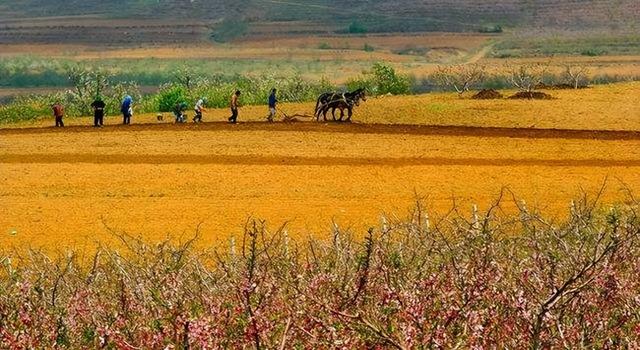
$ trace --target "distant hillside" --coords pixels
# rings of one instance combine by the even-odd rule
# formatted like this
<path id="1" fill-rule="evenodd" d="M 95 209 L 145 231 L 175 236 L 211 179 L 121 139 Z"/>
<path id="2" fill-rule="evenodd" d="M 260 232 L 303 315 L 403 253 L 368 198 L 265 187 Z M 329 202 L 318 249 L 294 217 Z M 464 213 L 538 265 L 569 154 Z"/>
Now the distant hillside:
<path id="1" fill-rule="evenodd" d="M 371 26 L 373 30 L 406 30 L 410 29 L 464 31 L 483 24 L 526 25 L 546 25 L 583 28 L 599 26 L 623 26 L 637 23 L 640 12 L 640 1 L 634 0 L 453 0 L 446 1 L 436 0 L 395 0 L 220 0 L 216 1 L 206 0 L 0 0 L 0 17 L 8 18 L 49 16 L 98 15 L 112 17 L 137 17 L 195 19 L 241 18 L 250 21 L 312 21 L 345 22 L 357 19 Z"/>
<path id="2" fill-rule="evenodd" d="M 229 41 L 241 35 L 271 35 L 344 33 L 413 32 L 435 31 L 462 32 L 495 31 L 502 28 L 533 30 L 559 29 L 566 30 L 606 30 L 637 31 L 640 11 L 640 0 L 452 0 L 446 1 L 436 0 L 348 0 L 145 0 L 0 0 L 0 43 L 47 43 L 54 42 L 85 43 L 100 38 L 117 43 L 142 43 L 146 42 L 169 43 L 205 41 L 211 38 L 218 41 Z"/>

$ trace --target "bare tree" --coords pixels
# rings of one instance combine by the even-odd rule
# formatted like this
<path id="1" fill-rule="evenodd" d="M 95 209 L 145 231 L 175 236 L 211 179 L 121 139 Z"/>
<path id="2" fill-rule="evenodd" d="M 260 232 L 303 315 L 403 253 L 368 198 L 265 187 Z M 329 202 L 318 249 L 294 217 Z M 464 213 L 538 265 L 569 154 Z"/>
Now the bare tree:
<path id="1" fill-rule="evenodd" d="M 516 65 L 507 64 L 506 68 L 509 80 L 512 85 L 519 90 L 524 92 L 531 93 L 537 86 L 543 82 L 544 77 L 548 71 L 548 64 L 535 63 L 531 64 L 526 64 L 515 66 Z"/>
<path id="2" fill-rule="evenodd" d="M 486 72 L 485 67 L 477 64 L 470 64 L 466 65 L 439 66 L 438 70 L 434 76 L 437 84 L 445 88 L 453 88 L 460 96 L 474 85 L 483 81 L 486 76 Z"/>
<path id="3" fill-rule="evenodd" d="M 578 89 L 582 83 L 587 86 L 588 82 L 588 78 L 587 77 L 589 73 L 589 69 L 587 66 L 566 64 L 564 67 L 563 79 L 569 84 L 575 88 L 573 89 Z"/>

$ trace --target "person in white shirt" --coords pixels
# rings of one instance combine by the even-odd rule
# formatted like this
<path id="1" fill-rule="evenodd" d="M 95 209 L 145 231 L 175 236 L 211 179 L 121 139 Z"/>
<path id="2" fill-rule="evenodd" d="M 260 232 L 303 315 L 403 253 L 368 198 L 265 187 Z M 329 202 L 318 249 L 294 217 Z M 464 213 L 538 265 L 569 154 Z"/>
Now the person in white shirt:
<path id="1" fill-rule="evenodd" d="M 206 102 L 206 98 L 200 98 L 196 103 L 194 108 L 195 114 L 193 121 L 195 123 L 202 122 L 202 115 L 205 110 L 204 106 Z"/>

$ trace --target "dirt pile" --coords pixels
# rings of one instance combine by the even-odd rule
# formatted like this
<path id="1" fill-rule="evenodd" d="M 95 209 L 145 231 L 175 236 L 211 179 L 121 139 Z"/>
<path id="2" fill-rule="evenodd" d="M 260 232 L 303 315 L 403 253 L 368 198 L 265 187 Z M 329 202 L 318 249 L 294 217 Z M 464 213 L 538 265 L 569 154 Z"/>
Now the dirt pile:
<path id="1" fill-rule="evenodd" d="M 554 99 L 552 96 L 543 92 L 537 91 L 528 92 L 524 91 L 521 91 L 509 97 L 509 99 L 532 99 L 547 100 Z"/>
<path id="2" fill-rule="evenodd" d="M 502 99 L 503 97 L 504 96 L 497 91 L 493 89 L 483 89 L 479 91 L 479 92 L 472 96 L 472 99 Z"/>

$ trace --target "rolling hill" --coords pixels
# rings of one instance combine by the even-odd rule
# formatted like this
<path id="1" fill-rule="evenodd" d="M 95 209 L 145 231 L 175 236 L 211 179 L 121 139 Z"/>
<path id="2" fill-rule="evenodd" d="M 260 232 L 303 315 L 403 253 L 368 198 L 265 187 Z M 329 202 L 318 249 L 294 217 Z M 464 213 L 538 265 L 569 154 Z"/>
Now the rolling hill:
<path id="1" fill-rule="evenodd" d="M 640 2 L 633 0 L 457 0 L 446 1 L 432 0 L 413 1 L 409 0 L 388 1 L 384 0 L 352 0 L 348 2 L 337 0 L 120 0 L 0 0 L 0 18 L 8 19 L 57 16 L 97 15 L 102 17 L 201 20 L 216 20 L 224 18 L 242 19 L 249 22 L 296 21 L 324 21 L 330 24 L 347 22 L 355 19 L 372 25 L 379 23 L 379 30 L 391 29 L 404 30 L 420 25 L 425 29 L 464 31 L 472 29 L 476 26 L 487 24 L 551 26 L 586 28 L 602 26 L 621 26 L 636 25 L 640 14 Z"/>
<path id="2" fill-rule="evenodd" d="M 451 0 L 447 2 L 436 0 L 413 1 L 409 0 L 352 0 L 348 2 L 332 0 L 66 0 L 0 0 L 0 44 L 46 43 L 95 44 L 121 45 L 126 44 L 167 44 L 205 42 L 211 39 L 222 42 L 231 41 L 240 36 L 269 37 L 346 33 L 435 32 L 463 32 L 496 31 L 506 28 L 512 31 L 546 31 L 563 30 L 576 31 L 637 32 L 640 15 L 640 2 L 636 0 Z"/>

